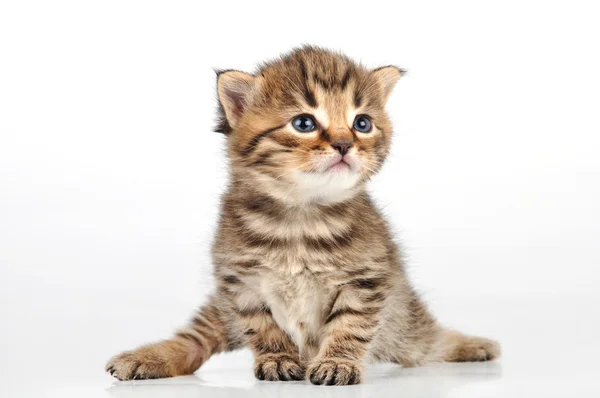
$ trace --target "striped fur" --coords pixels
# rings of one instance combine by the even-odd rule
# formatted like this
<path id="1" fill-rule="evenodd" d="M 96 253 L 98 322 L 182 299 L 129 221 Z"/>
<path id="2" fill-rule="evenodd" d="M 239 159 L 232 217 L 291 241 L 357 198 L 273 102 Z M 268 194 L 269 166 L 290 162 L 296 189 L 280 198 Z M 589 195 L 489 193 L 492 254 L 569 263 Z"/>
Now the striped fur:
<path id="1" fill-rule="evenodd" d="M 408 367 L 435 361 L 476 361 L 493 359 L 499 355 L 499 345 L 491 340 L 467 336 L 441 328 L 407 281 L 401 257 L 386 223 L 365 190 L 365 183 L 379 170 L 389 151 L 392 127 L 384 108 L 391 91 L 403 71 L 392 66 L 369 70 L 342 55 L 315 47 L 304 47 L 262 66 L 255 75 L 230 70 L 218 74 L 218 91 L 222 118 L 217 129 L 226 135 L 231 178 L 222 202 L 219 225 L 212 251 L 217 290 L 187 326 L 176 332 L 173 338 L 118 355 L 109 361 L 106 369 L 120 380 L 174 376 L 194 373 L 212 354 L 248 346 L 256 354 L 255 377 L 264 380 L 297 380 L 307 378 L 314 384 L 341 385 L 360 383 L 365 360 L 392 361 Z M 317 124 L 317 130 L 300 134 L 290 123 L 299 114 L 313 115 Z M 373 128 L 364 134 L 353 128 L 356 115 L 368 115 Z M 347 155 L 333 148 L 341 142 L 351 145 Z"/>

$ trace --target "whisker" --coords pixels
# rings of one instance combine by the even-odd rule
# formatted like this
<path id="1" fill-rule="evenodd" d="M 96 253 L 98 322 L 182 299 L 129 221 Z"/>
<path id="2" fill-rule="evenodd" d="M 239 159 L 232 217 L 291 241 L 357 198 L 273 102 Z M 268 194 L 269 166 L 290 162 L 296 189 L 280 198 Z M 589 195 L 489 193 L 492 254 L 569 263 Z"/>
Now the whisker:
<path id="1" fill-rule="evenodd" d="M 309 160 L 289 170 L 284 171 L 284 172 L 275 178 L 275 180 L 277 180 L 283 176 L 290 173 L 295 171 L 299 169 L 305 165 L 311 162 L 311 160 Z"/>

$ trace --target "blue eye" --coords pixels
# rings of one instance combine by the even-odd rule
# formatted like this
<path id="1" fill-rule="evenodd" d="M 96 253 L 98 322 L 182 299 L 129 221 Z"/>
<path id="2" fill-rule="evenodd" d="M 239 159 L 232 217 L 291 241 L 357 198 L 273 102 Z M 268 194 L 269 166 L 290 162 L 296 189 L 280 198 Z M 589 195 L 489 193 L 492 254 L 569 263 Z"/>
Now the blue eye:
<path id="1" fill-rule="evenodd" d="M 371 121 L 368 116 L 364 115 L 358 115 L 355 119 L 353 128 L 357 131 L 359 132 L 366 133 L 370 132 L 372 128 L 372 124 Z"/>
<path id="2" fill-rule="evenodd" d="M 298 131 L 303 133 L 310 132 L 316 129 L 316 123 L 313 117 L 309 115 L 300 115 L 293 119 L 292 124 L 294 128 Z"/>

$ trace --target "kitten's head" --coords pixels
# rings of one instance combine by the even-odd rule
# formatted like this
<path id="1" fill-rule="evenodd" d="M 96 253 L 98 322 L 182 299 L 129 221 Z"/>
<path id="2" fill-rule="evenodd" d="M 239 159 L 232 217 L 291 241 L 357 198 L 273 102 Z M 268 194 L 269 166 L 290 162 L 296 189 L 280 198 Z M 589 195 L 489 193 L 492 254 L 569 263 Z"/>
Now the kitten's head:
<path id="1" fill-rule="evenodd" d="M 218 130 L 228 136 L 228 153 L 235 179 L 248 183 L 255 189 L 292 205 L 336 203 L 352 198 L 369 178 L 379 170 L 389 151 L 392 126 L 384 108 L 391 91 L 402 74 L 402 70 L 392 66 L 369 70 L 340 54 L 314 47 L 303 47 L 264 65 L 253 75 L 237 71 L 223 71 L 218 74 L 218 96 L 222 117 Z"/>

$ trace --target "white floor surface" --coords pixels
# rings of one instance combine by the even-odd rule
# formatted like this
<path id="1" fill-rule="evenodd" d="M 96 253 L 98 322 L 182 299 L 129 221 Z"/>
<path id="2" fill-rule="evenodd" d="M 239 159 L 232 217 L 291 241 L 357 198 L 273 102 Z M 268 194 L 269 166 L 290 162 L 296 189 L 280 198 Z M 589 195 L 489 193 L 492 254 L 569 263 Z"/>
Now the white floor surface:
<path id="1" fill-rule="evenodd" d="M 66 289 L 61 293 L 47 291 L 46 299 L 12 295 L 19 300 L 1 305 L 3 324 L 1 332 L 0 396 L 4 398 L 21 397 L 146 397 L 191 397 L 389 397 L 599 397 L 600 391 L 597 375 L 600 350 L 597 342 L 600 320 L 598 295 L 584 295 L 499 298 L 495 297 L 430 297 L 432 308 L 443 322 L 464 331 L 496 338 L 503 344 L 504 355 L 500 360 L 488 363 L 436 364 L 420 368 L 406 369 L 390 364 L 368 365 L 363 385 L 347 387 L 318 387 L 306 382 L 261 382 L 253 378 L 251 353 L 247 350 L 214 356 L 193 376 L 161 380 L 118 382 L 103 372 L 104 363 L 113 354 L 121 350 L 168 335 L 188 309 L 177 307 L 174 299 L 140 293 L 145 302 L 133 299 L 130 294 L 124 303 L 119 291 L 102 298 L 94 292 L 82 292 Z"/>

